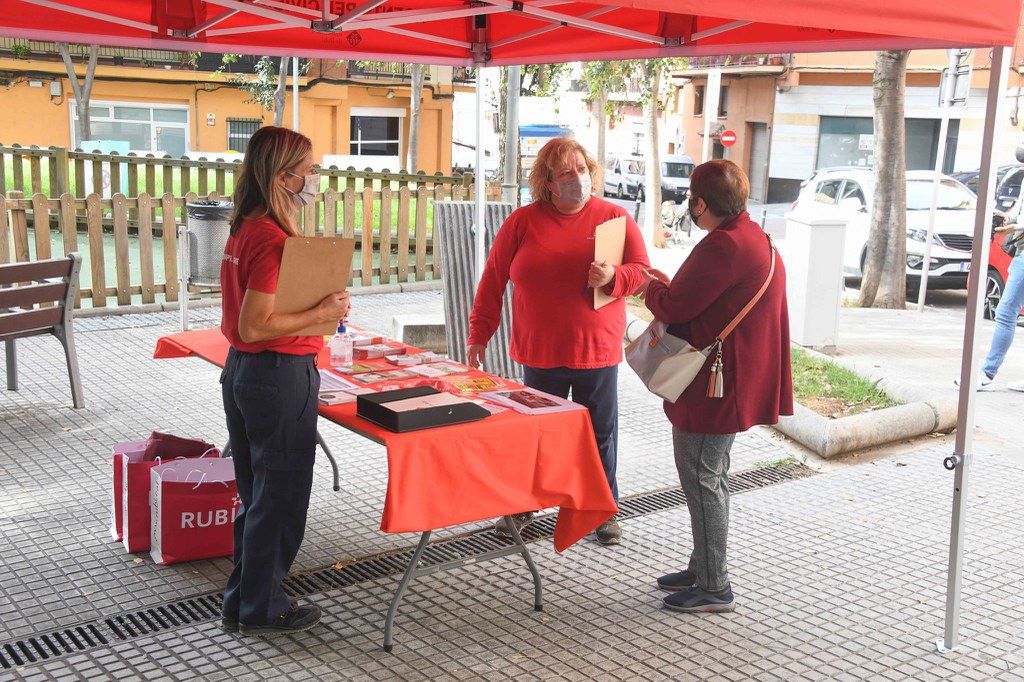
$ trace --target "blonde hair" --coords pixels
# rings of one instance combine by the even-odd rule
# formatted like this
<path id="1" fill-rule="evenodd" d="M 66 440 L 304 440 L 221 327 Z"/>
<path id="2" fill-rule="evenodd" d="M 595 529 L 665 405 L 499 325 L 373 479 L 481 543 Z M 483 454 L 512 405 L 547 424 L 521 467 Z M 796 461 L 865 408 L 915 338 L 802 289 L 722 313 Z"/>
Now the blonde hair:
<path id="1" fill-rule="evenodd" d="M 291 196 L 277 180 L 279 173 L 295 168 L 312 150 L 312 142 L 305 136 L 283 127 L 265 126 L 254 133 L 248 142 L 243 160 L 236 179 L 233 195 L 234 213 L 230 221 L 232 236 L 237 232 L 246 216 L 256 211 L 264 211 L 283 231 L 292 236 L 298 235 L 294 220 L 295 209 Z"/>
<path id="2" fill-rule="evenodd" d="M 581 153 L 590 172 L 593 188 L 599 188 L 601 181 L 600 167 L 595 160 L 580 143 L 573 139 L 566 137 L 557 137 L 552 139 L 543 146 L 538 154 L 530 173 L 528 182 L 533 200 L 551 202 L 551 192 L 547 184 L 554 178 L 555 173 L 566 167 L 570 167 L 575 165 L 574 157 L 577 152 Z"/>

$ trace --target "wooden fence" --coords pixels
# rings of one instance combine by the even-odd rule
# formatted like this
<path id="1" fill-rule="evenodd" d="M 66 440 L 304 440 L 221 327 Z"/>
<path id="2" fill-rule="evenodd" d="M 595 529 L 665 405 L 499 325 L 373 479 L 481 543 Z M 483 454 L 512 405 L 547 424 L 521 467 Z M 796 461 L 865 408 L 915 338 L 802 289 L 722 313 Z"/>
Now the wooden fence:
<path id="1" fill-rule="evenodd" d="M 201 198 L 193 192 L 178 198 L 169 193 L 154 197 L 145 192 L 134 198 L 119 193 L 106 200 L 95 193 L 79 199 L 66 192 L 56 199 L 37 192 L 29 198 L 16 191 L 0 196 L 0 263 L 44 259 L 77 251 L 83 253 L 83 279 L 76 307 L 87 301 L 94 307 L 106 307 L 110 297 L 116 305 L 156 302 L 159 296 L 168 303 L 178 300 L 178 223 L 187 225 L 186 203 Z M 353 260 L 351 285 L 388 284 L 439 278 L 440 270 L 428 214 L 433 200 L 471 200 L 475 190 L 473 186 L 435 184 L 431 190 L 422 183 L 415 191 L 404 185 L 395 192 L 386 182 L 380 189 L 327 189 L 302 211 L 299 225 L 303 234 L 355 238 L 358 258 Z M 162 245 L 162 258 L 155 258 L 156 244 Z M 501 191 L 488 189 L 489 198 Z M 163 229 L 170 222 L 176 229 Z M 219 198 L 213 192 L 207 198 Z"/>
<path id="2" fill-rule="evenodd" d="M 224 195 L 230 192 L 240 161 L 162 157 L 147 154 L 143 156 L 93 153 L 56 147 L 21 146 L 0 144 L 0 195 L 17 190 L 32 195 L 42 193 L 51 198 L 58 198 L 66 193 L 83 200 L 88 193 L 99 192 L 108 178 L 110 187 L 130 198 L 146 194 L 152 197 L 170 193 L 183 197 L 192 191 L 202 197 L 214 192 Z M 455 186 L 467 187 L 473 183 L 473 174 L 445 176 L 441 174 L 359 171 L 354 168 L 340 169 L 333 166 L 321 170 L 322 188 L 342 191 L 351 188 L 358 192 L 369 186 L 377 190 L 388 184 L 395 193 L 405 186 L 416 192 L 422 184 L 432 191 L 439 185 L 449 191 Z"/>

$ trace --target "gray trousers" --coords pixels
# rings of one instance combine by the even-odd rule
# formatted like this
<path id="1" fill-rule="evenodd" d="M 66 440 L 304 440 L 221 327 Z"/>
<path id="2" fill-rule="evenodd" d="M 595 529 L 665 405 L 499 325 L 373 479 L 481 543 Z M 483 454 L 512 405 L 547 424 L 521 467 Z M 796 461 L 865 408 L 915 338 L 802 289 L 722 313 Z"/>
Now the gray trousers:
<path id="1" fill-rule="evenodd" d="M 736 434 L 706 434 L 683 432 L 673 427 L 673 440 L 675 460 L 690 516 L 693 539 L 693 547 L 687 569 L 696 575 L 697 586 L 707 591 L 720 591 L 729 585 L 726 557 L 729 511 L 728 475 L 731 448 Z"/>

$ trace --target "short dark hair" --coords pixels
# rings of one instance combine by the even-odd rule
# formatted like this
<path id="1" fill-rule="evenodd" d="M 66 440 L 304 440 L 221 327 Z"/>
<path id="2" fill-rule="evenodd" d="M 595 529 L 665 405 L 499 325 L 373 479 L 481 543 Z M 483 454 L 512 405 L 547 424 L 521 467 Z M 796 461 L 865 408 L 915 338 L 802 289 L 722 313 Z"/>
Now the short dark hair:
<path id="1" fill-rule="evenodd" d="M 690 197 L 703 199 L 707 205 L 710 212 L 716 216 L 723 217 L 735 216 L 746 210 L 749 193 L 749 181 L 744 171 L 734 162 L 724 159 L 715 159 L 699 165 L 693 170 L 690 179 Z"/>

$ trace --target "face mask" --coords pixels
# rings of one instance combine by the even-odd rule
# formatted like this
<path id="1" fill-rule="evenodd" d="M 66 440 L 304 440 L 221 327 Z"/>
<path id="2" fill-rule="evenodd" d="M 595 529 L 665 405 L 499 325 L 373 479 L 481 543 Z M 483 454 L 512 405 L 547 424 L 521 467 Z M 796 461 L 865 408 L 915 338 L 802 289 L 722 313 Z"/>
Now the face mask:
<path id="1" fill-rule="evenodd" d="M 286 171 L 290 175 L 303 178 L 304 182 L 303 188 L 297 193 L 293 192 L 285 186 L 285 188 L 292 196 L 293 201 L 298 207 L 302 207 L 312 202 L 319 188 L 319 175 L 313 174 L 302 176 Z"/>
<path id="2" fill-rule="evenodd" d="M 704 212 L 699 213 L 701 214 L 695 214 L 695 198 L 692 197 L 688 199 L 688 208 L 690 215 L 692 221 L 694 222 L 702 216 Z"/>
<path id="3" fill-rule="evenodd" d="M 591 194 L 592 186 L 591 174 L 587 173 L 583 175 L 578 175 L 566 180 L 557 182 L 556 184 L 558 196 L 562 199 L 577 204 L 582 203 Z"/>

